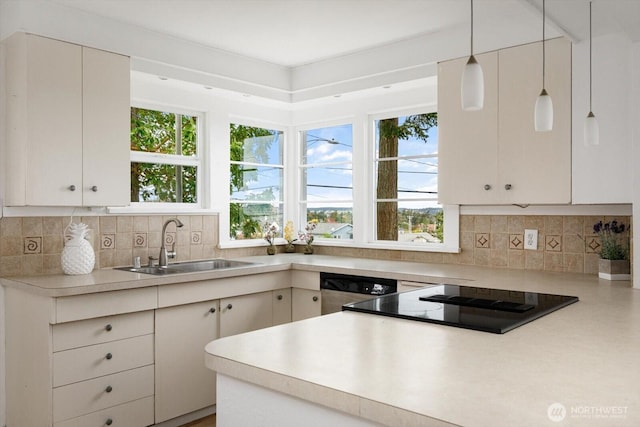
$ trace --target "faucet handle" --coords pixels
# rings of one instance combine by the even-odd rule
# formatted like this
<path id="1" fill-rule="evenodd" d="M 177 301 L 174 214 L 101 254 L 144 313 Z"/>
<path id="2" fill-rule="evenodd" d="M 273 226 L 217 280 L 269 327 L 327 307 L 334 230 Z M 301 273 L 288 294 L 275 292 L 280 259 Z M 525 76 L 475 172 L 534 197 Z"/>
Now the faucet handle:
<path id="1" fill-rule="evenodd" d="M 154 267 L 154 261 L 158 260 L 158 258 L 152 256 L 148 256 L 148 267 Z"/>
<path id="2" fill-rule="evenodd" d="M 172 259 L 176 258 L 177 254 L 175 247 L 176 243 L 174 242 L 173 241 L 172 246 L 170 251 L 167 251 L 167 257 L 171 259 Z"/>

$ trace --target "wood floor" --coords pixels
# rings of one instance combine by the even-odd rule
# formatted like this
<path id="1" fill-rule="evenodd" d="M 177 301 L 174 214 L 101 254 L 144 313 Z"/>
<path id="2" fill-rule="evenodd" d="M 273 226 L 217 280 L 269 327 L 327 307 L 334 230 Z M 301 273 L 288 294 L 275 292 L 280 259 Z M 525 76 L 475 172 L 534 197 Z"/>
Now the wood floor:
<path id="1" fill-rule="evenodd" d="M 216 415 L 214 414 L 210 416 L 209 416 L 182 426 L 183 427 L 215 427 L 216 425 Z"/>

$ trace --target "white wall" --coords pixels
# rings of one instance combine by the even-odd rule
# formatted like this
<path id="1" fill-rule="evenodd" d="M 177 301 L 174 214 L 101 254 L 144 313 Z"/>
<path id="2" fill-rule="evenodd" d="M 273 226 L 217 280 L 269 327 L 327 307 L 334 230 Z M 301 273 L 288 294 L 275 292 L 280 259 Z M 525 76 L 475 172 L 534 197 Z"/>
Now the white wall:
<path id="1" fill-rule="evenodd" d="M 640 224 L 640 168 L 637 166 L 640 165 L 640 42 L 635 42 L 632 47 L 632 80 L 630 89 L 631 97 L 633 101 L 631 107 L 631 117 L 633 118 L 632 131 L 633 150 L 631 153 L 632 161 L 635 166 L 633 170 L 633 220 L 634 230 L 632 231 L 633 237 L 633 251 L 634 255 L 633 262 L 634 269 L 633 274 L 633 286 L 640 289 L 640 274 L 635 273 L 640 270 L 640 232 L 634 229 Z"/>
<path id="2" fill-rule="evenodd" d="M 589 44 L 588 40 L 573 45 L 572 87 L 572 201 L 577 204 L 602 203 L 632 203 L 632 173 L 633 169 L 632 152 L 632 129 L 633 123 L 631 109 L 633 98 L 630 89 L 632 77 L 632 43 L 625 36 L 617 34 L 593 38 L 593 112 L 597 118 L 600 130 L 600 145 L 585 147 L 584 140 L 584 123 L 589 110 Z"/>

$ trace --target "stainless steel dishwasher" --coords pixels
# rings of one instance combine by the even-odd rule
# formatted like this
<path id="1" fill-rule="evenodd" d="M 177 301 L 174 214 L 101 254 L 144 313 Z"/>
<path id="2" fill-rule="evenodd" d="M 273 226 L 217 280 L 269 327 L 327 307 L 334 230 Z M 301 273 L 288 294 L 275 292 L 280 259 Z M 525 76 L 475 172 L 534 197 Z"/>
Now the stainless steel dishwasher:
<path id="1" fill-rule="evenodd" d="M 321 311 L 323 315 L 335 312 L 341 311 L 344 304 L 361 301 L 379 296 L 397 292 L 397 281 L 393 279 L 379 278 L 331 273 L 321 273 L 320 276 L 321 281 L 320 286 L 322 301 Z"/>

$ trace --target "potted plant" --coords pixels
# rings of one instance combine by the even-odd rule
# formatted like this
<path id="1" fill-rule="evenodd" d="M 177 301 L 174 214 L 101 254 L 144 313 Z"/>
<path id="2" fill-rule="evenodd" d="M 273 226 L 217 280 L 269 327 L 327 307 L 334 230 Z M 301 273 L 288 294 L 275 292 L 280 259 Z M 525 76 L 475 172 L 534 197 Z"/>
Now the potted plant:
<path id="1" fill-rule="evenodd" d="M 295 247 L 293 244 L 296 240 L 294 233 L 294 227 L 293 223 L 290 219 L 286 224 L 284 230 L 284 236 L 283 236 L 287 243 L 285 247 L 285 253 L 295 253 Z"/>
<path id="2" fill-rule="evenodd" d="M 313 254 L 314 250 L 312 244 L 314 237 L 313 232 L 316 227 L 316 221 L 311 221 L 307 223 L 304 232 L 299 230 L 298 236 L 299 240 L 305 243 L 305 247 L 303 253 L 308 255 Z"/>
<path id="3" fill-rule="evenodd" d="M 629 227 L 616 220 L 608 222 L 604 223 L 600 221 L 594 225 L 593 230 L 600 237 L 601 245 L 599 264 L 599 277 L 608 280 L 630 280 L 629 245 Z"/>
<path id="4" fill-rule="evenodd" d="M 263 234 L 264 238 L 269 244 L 267 251 L 267 255 L 273 255 L 276 253 L 276 249 L 274 245 L 277 235 L 279 231 L 279 227 L 276 222 L 272 222 L 270 225 L 268 221 L 265 221 L 263 228 Z"/>

